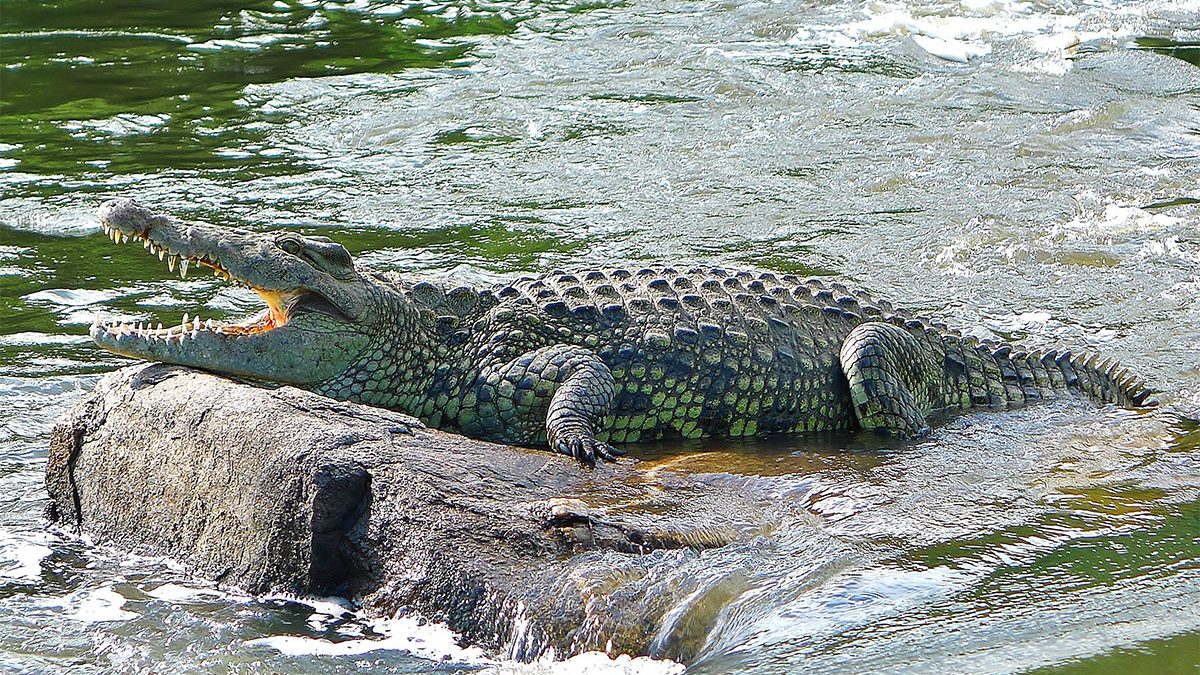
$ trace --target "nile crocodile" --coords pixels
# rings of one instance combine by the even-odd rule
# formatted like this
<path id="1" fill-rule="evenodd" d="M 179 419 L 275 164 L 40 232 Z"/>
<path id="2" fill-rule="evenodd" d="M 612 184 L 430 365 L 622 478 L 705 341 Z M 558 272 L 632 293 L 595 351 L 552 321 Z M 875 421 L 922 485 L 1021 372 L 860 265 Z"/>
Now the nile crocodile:
<path id="1" fill-rule="evenodd" d="M 189 318 L 171 328 L 96 320 L 90 334 L 101 347 L 123 355 L 196 367 L 256 380 L 294 385 L 333 397 L 403 411 L 435 427 L 501 443 L 550 447 L 589 464 L 624 453 L 612 446 L 664 438 L 733 437 L 863 428 L 910 438 L 929 433 L 928 419 L 936 412 L 980 406 L 1002 407 L 1074 392 L 1123 406 L 1152 406 L 1151 391 L 1117 363 L 1089 354 L 978 341 L 834 281 L 709 267 L 553 272 L 484 288 L 454 287 L 358 268 L 345 248 L 326 238 L 189 223 L 154 213 L 129 200 L 113 200 L 100 207 L 102 230 L 118 243 L 135 239 L 183 274 L 198 266 L 254 289 L 269 307 L 237 324 Z"/>

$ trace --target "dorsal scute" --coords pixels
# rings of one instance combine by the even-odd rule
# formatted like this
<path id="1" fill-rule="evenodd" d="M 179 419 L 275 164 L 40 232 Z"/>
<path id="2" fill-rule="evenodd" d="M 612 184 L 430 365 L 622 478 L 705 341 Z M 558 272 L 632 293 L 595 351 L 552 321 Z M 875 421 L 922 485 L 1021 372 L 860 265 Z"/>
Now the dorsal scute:
<path id="1" fill-rule="evenodd" d="M 785 306 L 796 307 L 829 308 L 828 314 L 855 323 L 866 321 L 884 321 L 909 330 L 962 337 L 958 331 L 882 300 L 842 279 L 830 277 L 803 277 L 766 271 L 757 272 L 719 267 L 675 267 L 647 265 L 636 269 L 582 270 L 571 272 L 557 271 L 535 277 L 523 277 L 511 283 L 521 295 L 533 296 L 541 304 L 557 299 L 564 299 L 570 307 L 585 302 L 601 305 L 628 301 L 644 294 L 658 310 L 673 310 L 678 304 L 657 302 L 664 297 L 675 296 L 686 310 L 709 305 L 719 308 L 722 298 L 728 298 L 738 305 L 765 307 L 774 311 Z M 515 294 L 503 285 L 495 289 L 496 294 L 507 300 Z M 704 303 L 697 302 L 696 294 L 704 299 Z"/>
<path id="2" fill-rule="evenodd" d="M 400 289 L 414 304 L 430 311 L 436 316 L 464 318 L 474 316 L 486 309 L 499 303 L 501 298 L 507 297 L 503 292 L 492 289 L 483 289 L 456 283 L 452 285 L 436 280 L 423 279 L 407 281 L 399 285 Z"/>

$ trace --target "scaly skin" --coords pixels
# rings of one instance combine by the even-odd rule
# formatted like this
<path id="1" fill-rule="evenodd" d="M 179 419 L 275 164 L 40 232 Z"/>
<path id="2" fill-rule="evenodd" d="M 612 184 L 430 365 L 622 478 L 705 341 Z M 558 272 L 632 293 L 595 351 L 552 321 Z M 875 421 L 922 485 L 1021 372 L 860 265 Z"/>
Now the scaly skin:
<path id="1" fill-rule="evenodd" d="M 833 281 L 711 268 L 555 272 L 485 289 L 450 287 L 355 268 L 346 249 L 325 239 L 185 223 L 153 213 L 125 199 L 101 206 L 102 227 L 116 239 L 142 239 L 146 246 L 208 267 L 253 287 L 269 302 L 270 310 L 239 324 L 193 324 L 158 331 L 97 321 L 91 332 L 98 345 L 117 353 L 300 386 L 333 397 L 404 411 L 435 427 L 504 443 L 551 447 L 589 464 L 621 454 L 612 445 L 666 438 L 731 437 L 859 428 L 874 429 L 906 438 L 924 435 L 932 412 L 981 406 L 1002 407 L 1074 392 L 1124 406 L 1151 405 L 1150 391 L 1117 364 L 1091 355 L 977 342 Z"/>

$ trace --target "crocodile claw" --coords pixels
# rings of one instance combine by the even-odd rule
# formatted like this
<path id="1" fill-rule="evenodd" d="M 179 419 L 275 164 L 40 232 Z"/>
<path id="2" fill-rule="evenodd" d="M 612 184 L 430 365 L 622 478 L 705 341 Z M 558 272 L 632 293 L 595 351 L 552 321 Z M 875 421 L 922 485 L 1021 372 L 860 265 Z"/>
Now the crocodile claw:
<path id="1" fill-rule="evenodd" d="M 586 466 L 594 467 L 598 458 L 614 464 L 619 456 L 626 454 L 624 451 L 590 437 L 572 437 L 556 442 L 555 451 L 574 457 Z"/>

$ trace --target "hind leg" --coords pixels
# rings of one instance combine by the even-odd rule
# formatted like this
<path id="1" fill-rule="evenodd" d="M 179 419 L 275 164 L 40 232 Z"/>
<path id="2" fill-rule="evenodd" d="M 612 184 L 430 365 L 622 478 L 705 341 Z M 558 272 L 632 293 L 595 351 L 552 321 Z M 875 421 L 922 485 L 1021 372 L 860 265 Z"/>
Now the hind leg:
<path id="1" fill-rule="evenodd" d="M 857 327 L 847 336 L 840 351 L 841 366 L 848 381 L 854 410 L 861 427 L 879 431 L 907 439 L 929 434 L 927 419 L 942 386 L 942 378 L 934 366 L 935 360 L 908 332 L 894 325 L 869 321 Z"/>

